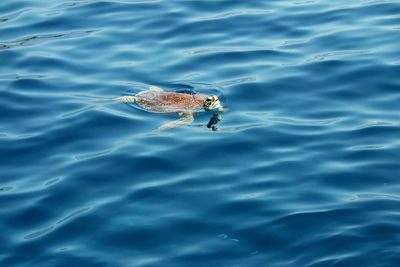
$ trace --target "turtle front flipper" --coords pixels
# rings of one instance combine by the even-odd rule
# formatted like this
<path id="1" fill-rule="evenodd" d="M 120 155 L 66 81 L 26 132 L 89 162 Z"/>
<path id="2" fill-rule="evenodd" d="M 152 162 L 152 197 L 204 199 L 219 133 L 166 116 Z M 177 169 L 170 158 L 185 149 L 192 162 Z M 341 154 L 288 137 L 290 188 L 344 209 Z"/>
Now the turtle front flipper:
<path id="1" fill-rule="evenodd" d="M 220 120 L 221 122 L 222 117 L 219 113 L 215 113 L 210 119 L 210 120 L 207 125 L 207 128 L 211 128 L 213 131 L 217 131 L 219 129 L 216 126 L 216 125 Z"/>
<path id="2" fill-rule="evenodd" d="M 192 123 L 194 119 L 192 111 L 187 113 L 179 113 L 180 118 L 177 120 L 163 124 L 162 126 L 158 128 L 158 131 L 162 131 L 170 129 L 175 128 Z"/>
<path id="3" fill-rule="evenodd" d="M 119 102 L 128 103 L 132 103 L 136 102 L 136 97 L 134 96 L 121 96 L 123 97 L 119 97 L 112 100 L 114 100 Z"/>

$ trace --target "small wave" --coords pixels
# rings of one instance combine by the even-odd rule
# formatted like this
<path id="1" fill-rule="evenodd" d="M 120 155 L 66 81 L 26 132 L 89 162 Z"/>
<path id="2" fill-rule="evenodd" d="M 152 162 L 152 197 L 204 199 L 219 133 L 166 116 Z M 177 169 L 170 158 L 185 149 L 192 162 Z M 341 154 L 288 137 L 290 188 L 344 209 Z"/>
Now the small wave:
<path id="1" fill-rule="evenodd" d="M 395 126 L 397 125 L 393 122 L 385 121 L 375 121 L 377 122 L 373 122 L 365 124 L 358 126 L 354 129 L 359 130 L 370 128 L 379 127 L 386 127 Z"/>
<path id="2" fill-rule="evenodd" d="M 63 10 L 80 7 L 86 5 L 87 5 L 93 2 L 94 1 L 73 1 L 69 2 L 65 2 L 54 6 L 49 10 Z"/>
<path id="3" fill-rule="evenodd" d="M 295 125 L 308 126 L 326 126 L 334 124 L 342 120 L 339 118 L 328 119 L 320 120 L 302 120 L 290 118 L 282 117 L 268 117 L 268 120 L 274 122 L 289 124 Z"/>
<path id="4" fill-rule="evenodd" d="M 271 54 L 279 54 L 280 52 L 275 50 L 262 48 L 260 46 L 259 48 L 255 47 L 242 48 L 236 47 L 212 47 L 208 48 L 204 48 L 200 49 L 188 50 L 184 51 L 184 54 L 189 55 L 207 54 L 216 53 L 235 53 L 233 54 L 242 53 L 250 53 L 259 52 Z"/>
<path id="5" fill-rule="evenodd" d="M 239 78 L 231 80 L 221 82 L 217 83 L 217 85 L 222 87 L 226 86 L 230 86 L 240 84 L 251 82 L 255 82 L 256 81 L 256 77 L 242 77 L 244 78 Z"/>
<path id="6" fill-rule="evenodd" d="M 91 208 L 87 207 L 84 207 L 86 208 L 82 208 L 78 210 L 72 212 L 57 222 L 56 224 L 60 224 L 74 217 L 81 215 L 81 214 L 86 212 Z"/>
<path id="7" fill-rule="evenodd" d="M 88 105 L 84 107 L 74 111 L 65 113 L 60 116 L 62 118 L 66 118 L 73 117 L 81 115 L 81 114 L 91 110 L 95 108 L 95 106 L 93 105 Z"/>
<path id="8" fill-rule="evenodd" d="M 68 214 L 64 217 L 58 221 L 54 224 L 32 233 L 25 236 L 24 235 L 24 239 L 32 239 L 37 238 L 46 234 L 50 232 L 55 229 L 58 225 L 60 225 L 65 222 L 86 212 L 91 208 L 87 207 L 86 208 L 82 208 L 78 210 L 72 212 Z"/>
<path id="9" fill-rule="evenodd" d="M 47 186 L 50 186 L 57 183 L 62 179 L 60 178 L 55 178 L 53 179 L 52 179 L 48 181 L 43 185 Z"/>
<path id="10" fill-rule="evenodd" d="M 75 31 L 64 33 L 45 34 L 39 35 L 33 35 L 29 36 L 19 39 L 11 41 L 5 42 L 0 42 L 0 50 L 15 48 L 23 46 L 38 44 L 43 42 L 61 39 L 78 38 L 86 36 L 98 31 L 99 30 L 85 30 L 83 31 Z"/>
<path id="11" fill-rule="evenodd" d="M 6 186 L 4 187 L 0 187 L 0 193 L 6 192 L 11 190 L 14 188 L 10 186 Z"/>
<path id="12" fill-rule="evenodd" d="M 383 149 L 387 146 L 383 145 L 361 145 L 357 146 L 353 146 L 349 148 L 352 150 L 376 150 Z"/>
<path id="13" fill-rule="evenodd" d="M 305 5 L 314 4 L 317 2 L 315 1 L 310 1 L 312 0 L 309 1 L 295 2 L 295 5 Z"/>
<path id="14" fill-rule="evenodd" d="M 53 228 L 54 230 L 54 226 L 50 226 L 45 228 L 30 234 L 27 235 L 23 238 L 26 239 L 31 239 L 39 237 L 46 234 L 52 230 Z"/>
<path id="15" fill-rule="evenodd" d="M 100 151 L 89 153 L 82 154 L 77 156 L 75 156 L 76 160 L 84 160 L 98 157 L 103 156 L 108 154 L 113 151 L 111 149 L 107 149 L 107 150 Z"/>
<path id="16" fill-rule="evenodd" d="M 30 10 L 31 9 L 26 9 L 24 10 L 23 10 L 0 17 L 0 24 L 3 23 L 9 22 L 16 19 L 21 15 L 26 12 Z"/>
<path id="17" fill-rule="evenodd" d="M 211 16 L 197 18 L 200 20 L 206 21 L 209 20 L 214 20 L 223 19 L 231 17 L 239 16 L 243 15 L 260 14 L 268 14 L 274 12 L 270 10 L 239 10 L 241 11 L 236 11 L 223 13 Z"/>
<path id="18" fill-rule="evenodd" d="M 10 80 L 27 79 L 45 79 L 49 77 L 49 76 L 45 74 L 41 74 L 37 73 L 38 74 L 32 73 L 26 73 L 22 74 L 8 74 L 0 75 L 0 80 Z"/>
<path id="19" fill-rule="evenodd" d="M 400 196 L 387 194 L 373 193 L 361 193 L 363 194 L 359 194 L 355 195 L 355 198 L 362 199 L 387 199 L 400 200 Z"/>
<path id="20" fill-rule="evenodd" d="M 345 50 L 341 51 L 335 51 L 323 53 L 315 55 L 311 58 L 305 61 L 308 62 L 322 61 L 326 60 L 335 59 L 346 57 L 351 57 L 352 58 L 355 56 L 365 55 L 370 54 L 373 52 L 369 50 Z"/>

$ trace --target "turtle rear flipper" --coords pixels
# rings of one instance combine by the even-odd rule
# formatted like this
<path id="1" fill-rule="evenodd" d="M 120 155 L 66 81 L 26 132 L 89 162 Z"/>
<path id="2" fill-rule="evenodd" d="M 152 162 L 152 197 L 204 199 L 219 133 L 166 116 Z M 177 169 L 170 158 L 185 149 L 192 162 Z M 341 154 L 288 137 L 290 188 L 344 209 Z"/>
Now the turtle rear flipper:
<path id="1" fill-rule="evenodd" d="M 119 102 L 128 103 L 132 103 L 136 102 L 136 97 L 134 96 L 123 96 L 118 98 L 112 99 Z"/>
<path id="2" fill-rule="evenodd" d="M 162 126 L 157 129 L 157 131 L 162 131 L 170 129 L 175 128 L 192 123 L 194 119 L 193 114 L 192 112 L 188 113 L 181 113 L 179 114 L 180 118 L 177 120 L 163 124 Z"/>

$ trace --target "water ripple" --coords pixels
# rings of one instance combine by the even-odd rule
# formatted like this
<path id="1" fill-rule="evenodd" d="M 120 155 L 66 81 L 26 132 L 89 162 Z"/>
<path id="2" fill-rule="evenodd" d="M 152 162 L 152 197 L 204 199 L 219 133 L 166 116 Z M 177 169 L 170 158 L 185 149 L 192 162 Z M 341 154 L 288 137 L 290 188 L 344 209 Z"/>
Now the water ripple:
<path id="1" fill-rule="evenodd" d="M 386 198 L 396 200 L 400 200 L 400 196 L 394 195 L 383 194 L 375 193 L 362 193 L 364 194 L 360 194 L 356 195 L 356 198 L 361 199 L 384 199 Z"/>
<path id="2" fill-rule="evenodd" d="M 225 13 L 214 15 L 206 17 L 201 17 L 197 19 L 202 20 L 217 20 L 232 17 L 244 15 L 250 15 L 254 14 L 257 15 L 264 14 L 268 14 L 272 12 L 273 11 L 267 10 L 241 10 L 239 11 L 227 12 Z"/>
<path id="3" fill-rule="evenodd" d="M 318 120 L 302 120 L 290 118 L 279 117 L 275 117 L 269 116 L 268 119 L 269 121 L 281 123 L 297 125 L 308 126 L 322 126 L 335 124 L 341 121 L 341 119 L 339 118 L 330 119 Z"/>
<path id="4" fill-rule="evenodd" d="M 68 0 L 60 2 L 42 1 L 3 1 L 0 5 L 0 115 L 0 216 L 0 266 L 176 266 L 263 266 L 267 263 L 272 266 L 397 266 L 399 262 L 399 176 L 400 143 L 399 139 L 400 61 L 398 46 L 400 4 L 395 0 L 363 1 L 218 1 L 171 1 L 151 0 L 119 1 Z M 192 124 L 160 133 L 153 132 L 163 124 L 179 118 L 176 114 L 153 114 L 130 104 L 114 102 L 114 98 L 146 91 L 151 84 L 169 91 L 217 95 L 226 108 L 215 132 L 205 127 L 213 114 L 209 112 L 196 113 Z"/>
<path id="5" fill-rule="evenodd" d="M 24 235 L 24 239 L 32 239 L 37 238 L 41 236 L 45 235 L 53 230 L 61 224 L 75 217 L 79 216 L 84 213 L 88 211 L 91 208 L 81 208 L 81 209 L 74 211 L 64 217 L 58 221 L 53 225 L 49 226 L 37 231 L 32 233 L 25 236 Z"/>
<path id="6" fill-rule="evenodd" d="M 17 48 L 23 46 L 39 44 L 43 42 L 60 39 L 78 38 L 90 35 L 91 34 L 98 31 L 99 30 L 87 30 L 83 31 L 78 31 L 63 33 L 46 34 L 29 36 L 19 39 L 11 41 L 4 42 L 0 42 L 0 50 L 2 49 L 6 49 Z"/>

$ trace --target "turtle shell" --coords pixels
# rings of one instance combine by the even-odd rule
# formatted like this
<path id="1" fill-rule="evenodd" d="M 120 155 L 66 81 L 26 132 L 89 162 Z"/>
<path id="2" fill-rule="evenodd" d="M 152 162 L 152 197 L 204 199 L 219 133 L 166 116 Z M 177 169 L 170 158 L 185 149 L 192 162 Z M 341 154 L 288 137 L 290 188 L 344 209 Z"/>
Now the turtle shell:
<path id="1" fill-rule="evenodd" d="M 190 94 L 171 92 L 152 90 L 139 93 L 135 96 L 136 104 L 145 109 L 152 112 L 159 113 L 178 113 L 183 112 L 185 113 L 198 111 L 203 110 L 203 104 L 206 99 L 206 95 L 196 94 L 192 95 Z"/>

